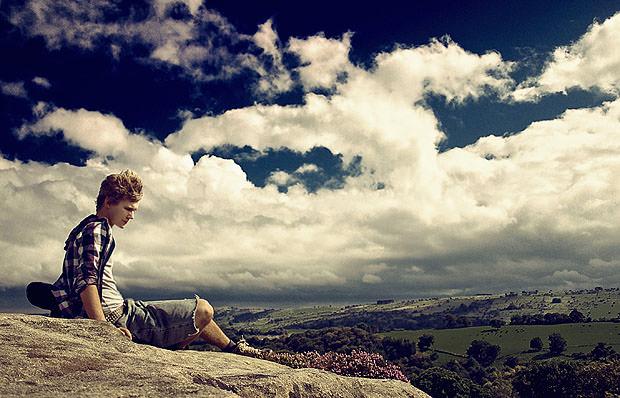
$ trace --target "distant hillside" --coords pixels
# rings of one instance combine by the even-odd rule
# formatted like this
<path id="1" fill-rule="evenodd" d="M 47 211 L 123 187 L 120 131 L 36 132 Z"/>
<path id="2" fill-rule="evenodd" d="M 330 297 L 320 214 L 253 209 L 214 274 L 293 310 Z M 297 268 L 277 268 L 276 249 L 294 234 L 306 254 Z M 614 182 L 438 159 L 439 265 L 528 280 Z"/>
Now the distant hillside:
<path id="1" fill-rule="evenodd" d="M 472 326 L 484 326 L 499 322 L 509 324 L 513 317 L 518 316 L 555 313 L 568 315 L 573 310 L 577 310 L 586 318 L 595 321 L 620 319 L 620 288 L 601 289 L 597 289 L 559 292 L 550 291 L 544 292 L 533 291 L 511 292 L 503 294 L 467 296 L 444 298 L 431 298 L 397 301 L 386 304 L 364 304 L 341 307 L 319 306 L 304 308 L 272 309 L 249 309 L 229 308 L 219 311 L 216 317 L 223 324 L 250 334 L 278 334 L 286 330 L 290 331 L 331 327 L 347 327 L 356 326 L 374 328 L 378 331 L 388 331 L 397 329 L 414 330 L 434 328 L 452 328 Z"/>

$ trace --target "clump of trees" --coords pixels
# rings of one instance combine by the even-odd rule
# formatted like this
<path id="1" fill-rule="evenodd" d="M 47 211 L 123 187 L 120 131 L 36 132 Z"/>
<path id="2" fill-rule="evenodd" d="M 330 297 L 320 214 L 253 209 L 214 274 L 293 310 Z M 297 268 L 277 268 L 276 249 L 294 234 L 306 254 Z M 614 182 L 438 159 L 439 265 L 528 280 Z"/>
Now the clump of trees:
<path id="1" fill-rule="evenodd" d="M 429 334 L 422 334 L 418 339 L 418 347 L 421 352 L 427 351 L 431 348 L 434 343 L 434 336 Z"/>
<path id="2" fill-rule="evenodd" d="M 364 329 L 358 328 L 330 328 L 323 330 L 308 330 L 302 333 L 297 333 L 275 339 L 266 339 L 252 338 L 248 339 L 249 343 L 279 351 L 300 352 L 316 351 L 320 353 L 332 352 L 345 353 L 349 353 L 354 350 L 362 350 L 372 352 L 379 352 L 386 356 L 390 355 L 394 351 L 398 352 L 402 350 L 415 352 L 415 346 L 413 343 L 398 341 L 394 339 L 385 340 Z"/>
<path id="3" fill-rule="evenodd" d="M 392 360 L 397 360 L 401 358 L 413 356 L 416 352 L 416 346 L 414 342 L 404 339 L 395 339 L 388 337 L 382 340 L 381 343 L 382 350 L 386 358 Z"/>
<path id="4" fill-rule="evenodd" d="M 566 350 L 567 344 L 566 340 L 558 333 L 553 333 L 548 336 L 549 344 L 549 350 L 550 354 L 556 356 L 562 354 Z"/>
<path id="5" fill-rule="evenodd" d="M 592 318 L 587 318 L 580 311 L 573 309 L 569 314 L 557 313 L 535 314 L 524 314 L 511 316 L 510 325 L 549 325 L 573 323 L 579 323 L 590 322 Z"/>
<path id="6" fill-rule="evenodd" d="M 514 390 L 519 396 L 524 398 L 583 397 L 602 397 L 608 394 L 620 394 L 620 361 L 606 362 L 592 362 L 582 363 L 566 360 L 561 361 L 548 361 L 535 363 L 525 368 L 514 377 L 512 384 Z"/>
<path id="7" fill-rule="evenodd" d="M 368 312 L 356 312 L 333 318 L 312 320 L 289 325 L 290 328 L 303 329 L 321 329 L 339 327 L 360 327 L 365 324 L 370 332 L 382 332 L 400 329 L 409 330 L 459 328 L 474 326 L 488 326 L 492 320 L 474 316 L 463 315 L 469 311 L 476 311 L 480 307 L 479 302 L 454 309 L 428 314 L 421 314 L 406 310 L 383 312 L 378 311 Z"/>
<path id="8" fill-rule="evenodd" d="M 553 356 L 557 356 L 561 354 L 566 350 L 567 346 L 566 340 L 562 337 L 560 333 L 553 333 L 548 336 L 549 346 L 549 355 Z M 531 339 L 529 344 L 532 351 L 537 352 L 542 351 L 543 347 L 543 340 L 539 337 L 535 337 Z"/>
<path id="9" fill-rule="evenodd" d="M 619 358 L 616 352 L 612 346 L 608 345 L 604 342 L 599 342 L 595 347 L 589 354 L 590 358 L 597 360 L 601 360 L 611 358 Z"/>
<path id="10" fill-rule="evenodd" d="M 468 398 L 474 396 L 479 395 L 481 388 L 471 381 L 450 370 L 439 367 L 432 367 L 422 372 L 411 382 L 417 387 L 436 398 L 452 397 L 457 398 Z"/>
<path id="11" fill-rule="evenodd" d="M 541 338 L 540 337 L 536 337 L 530 340 L 530 348 L 534 351 L 538 352 L 542 350 L 543 348 L 543 342 Z"/>
<path id="12" fill-rule="evenodd" d="M 467 351 L 467 356 L 474 359 L 483 366 L 490 366 L 496 359 L 501 351 L 501 347 L 497 345 L 493 345 L 483 340 L 473 340 L 471 344 Z"/>

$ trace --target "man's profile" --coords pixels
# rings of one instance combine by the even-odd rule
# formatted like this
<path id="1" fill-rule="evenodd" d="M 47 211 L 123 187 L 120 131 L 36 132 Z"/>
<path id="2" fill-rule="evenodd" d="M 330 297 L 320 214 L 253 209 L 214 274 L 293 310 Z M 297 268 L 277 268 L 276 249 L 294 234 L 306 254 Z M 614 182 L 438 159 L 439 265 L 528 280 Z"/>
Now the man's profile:
<path id="1" fill-rule="evenodd" d="M 214 308 L 205 300 L 198 297 L 179 300 L 143 301 L 124 298 L 118 289 L 112 272 L 113 264 L 109 261 L 115 247 L 115 241 L 112 233 L 114 226 L 123 229 L 134 218 L 143 197 L 143 184 L 141 178 L 130 169 L 117 174 L 110 174 L 102 181 L 96 203 L 96 212 L 83 219 L 70 233 L 65 243 L 65 254 L 62 273 L 52 287 L 51 292 L 58 307 L 56 313 L 65 318 L 86 317 L 92 319 L 110 322 L 129 338 L 137 342 L 166 348 L 175 347 L 184 347 L 199 338 L 227 352 L 253 356 L 259 355 L 260 351 L 248 345 L 243 339 L 235 343 L 228 338 L 213 319 Z"/>

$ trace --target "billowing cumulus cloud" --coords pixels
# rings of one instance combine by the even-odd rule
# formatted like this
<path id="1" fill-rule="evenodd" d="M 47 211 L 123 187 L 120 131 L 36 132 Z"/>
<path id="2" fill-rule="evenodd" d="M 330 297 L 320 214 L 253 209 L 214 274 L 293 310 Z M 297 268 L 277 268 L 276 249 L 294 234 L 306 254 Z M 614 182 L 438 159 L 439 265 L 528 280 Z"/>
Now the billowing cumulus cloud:
<path id="1" fill-rule="evenodd" d="M 348 56 L 351 45 L 351 33 L 345 33 L 340 40 L 336 39 L 328 39 L 322 34 L 310 37 L 306 39 L 299 39 L 293 38 L 289 41 L 288 50 L 299 57 L 302 65 L 297 68 L 302 83 L 305 88 L 310 90 L 316 88 L 332 88 L 335 84 L 338 78 L 347 72 L 351 66 Z"/>
<path id="2" fill-rule="evenodd" d="M 371 70 L 350 66 L 347 79 L 336 84 L 336 93 L 330 97 L 312 93 L 306 95 L 304 105 L 289 106 L 261 105 L 229 111 L 219 116 L 209 116 L 187 121 L 180 131 L 167 137 L 166 145 L 175 151 L 192 153 L 201 149 L 207 150 L 224 144 L 249 145 L 257 149 L 286 147 L 303 152 L 320 145 L 328 147 L 332 152 L 342 154 L 345 162 L 349 162 L 360 154 L 369 171 L 364 178 L 353 179 L 349 184 L 360 184 L 365 187 L 376 186 L 379 181 L 392 189 L 419 197 L 417 211 L 429 218 L 438 215 L 439 209 L 431 205 L 443 195 L 440 183 L 444 177 L 437 163 L 437 145 L 444 137 L 431 110 L 421 104 L 426 93 L 439 93 L 454 101 L 478 97 L 488 91 L 503 92 L 512 82 L 505 75 L 510 66 L 502 62 L 498 54 L 491 53 L 480 56 L 465 51 L 452 42 L 445 43 L 434 41 L 430 45 L 409 49 L 397 49 L 390 53 L 380 54 Z M 456 76 L 452 79 L 443 79 L 443 75 Z"/>
<path id="3" fill-rule="evenodd" d="M 562 92 L 563 93 L 572 88 L 580 88 L 586 90 L 596 88 L 608 93 L 617 95 L 620 91 L 620 53 L 614 51 L 618 46 L 617 42 L 620 35 L 620 13 L 618 13 L 601 23 L 595 22 L 583 36 L 573 44 L 555 49 L 540 75 L 523 82 L 513 94 L 514 99 L 518 101 L 531 101 L 536 100 L 545 94 Z"/>
<path id="4" fill-rule="evenodd" d="M 62 130 L 66 141 L 85 149 L 94 151 L 102 155 L 114 155 L 127 150 L 130 135 L 124 126 L 121 120 L 113 116 L 85 110 L 70 111 L 63 109 L 56 109 L 47 113 L 34 124 L 23 126 L 18 133 L 21 139 L 27 134 L 42 135 L 49 135 Z M 37 105 L 37 110 L 45 109 L 46 105 L 41 103 Z"/>
<path id="5" fill-rule="evenodd" d="M 447 101 L 461 102 L 468 98 L 476 98 L 487 94 L 496 93 L 502 96 L 506 96 L 514 83 L 508 74 L 513 67 L 513 63 L 503 61 L 499 53 L 489 52 L 483 55 L 478 55 L 467 52 L 447 37 L 440 40 L 433 40 L 428 45 L 414 48 L 397 48 L 390 52 L 380 54 L 377 58 L 376 76 L 378 81 L 389 90 L 408 96 L 414 100 L 421 100 L 424 94 L 429 92 L 444 96 Z"/>
<path id="6" fill-rule="evenodd" d="M 454 104 L 488 95 L 506 96 L 514 85 L 508 74 L 513 66 L 496 53 L 472 54 L 447 39 L 412 48 L 399 47 L 378 55 L 370 70 L 347 64 L 347 78 L 333 80 L 330 96 L 307 92 L 302 105 L 255 105 L 215 115 L 189 119 L 162 143 L 127 129 L 117 117 L 92 110 L 37 107 L 38 119 L 19 130 L 22 136 L 62 132 L 65 140 L 94 152 L 85 167 L 23 163 L 0 158 L 0 220 L 4 227 L 0 232 L 0 269 L 2 286 L 16 286 L 35 278 L 54 278 L 59 271 L 64 237 L 75 223 L 93 209 L 98 185 L 105 175 L 128 167 L 137 171 L 145 180 L 146 191 L 138 217 L 124 230 L 114 231 L 118 243 L 113 262 L 121 288 L 196 290 L 203 292 L 225 292 L 230 296 L 249 294 L 283 298 L 288 295 L 363 297 L 466 293 L 474 289 L 548 288 L 589 286 L 594 283 L 617 283 L 619 250 L 620 146 L 616 137 L 620 127 L 620 99 L 593 108 L 568 110 L 553 120 L 536 122 L 509 137 L 488 136 L 469 146 L 440 153 L 437 147 L 445 136 L 433 112 L 423 103 L 428 94 L 441 95 Z M 361 155 L 361 175 L 347 177 L 341 189 L 322 189 L 309 194 L 302 184 L 290 184 L 297 175 L 316 172 L 310 163 L 292 173 L 274 172 L 265 188 L 255 187 L 235 161 L 204 155 L 194 163 L 189 154 L 227 144 L 249 146 L 258 151 L 282 147 L 304 151 L 320 145 L 343 155 L 345 162 Z M 278 188 L 287 185 L 286 194 Z"/>

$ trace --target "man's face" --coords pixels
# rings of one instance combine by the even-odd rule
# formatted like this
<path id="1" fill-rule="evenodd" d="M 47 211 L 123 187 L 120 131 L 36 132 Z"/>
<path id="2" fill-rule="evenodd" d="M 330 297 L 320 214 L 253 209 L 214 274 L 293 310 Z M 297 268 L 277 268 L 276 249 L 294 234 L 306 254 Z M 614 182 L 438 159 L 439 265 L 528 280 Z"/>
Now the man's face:
<path id="1" fill-rule="evenodd" d="M 139 202 L 134 202 L 127 200 L 123 200 L 116 204 L 107 203 L 108 207 L 108 219 L 112 226 L 117 226 L 122 229 L 129 221 L 134 218 L 134 213 L 138 210 Z"/>

